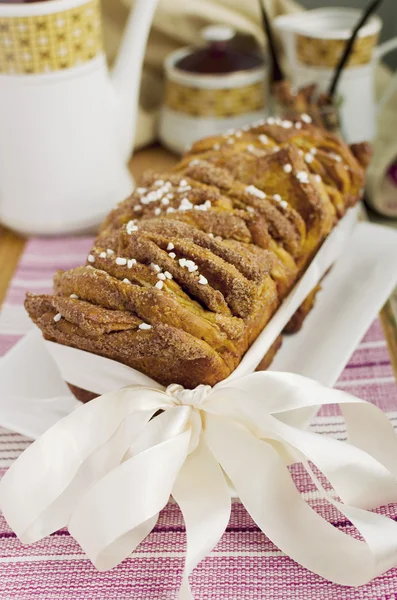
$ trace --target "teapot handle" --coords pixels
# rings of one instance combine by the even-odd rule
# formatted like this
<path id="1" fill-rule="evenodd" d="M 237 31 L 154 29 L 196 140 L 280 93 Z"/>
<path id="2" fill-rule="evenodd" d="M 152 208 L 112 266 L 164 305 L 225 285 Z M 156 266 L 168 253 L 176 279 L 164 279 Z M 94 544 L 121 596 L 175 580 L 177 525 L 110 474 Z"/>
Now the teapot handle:
<path id="1" fill-rule="evenodd" d="M 116 115 L 122 146 L 123 158 L 128 161 L 133 148 L 138 107 L 141 76 L 147 41 L 158 0 L 135 0 L 130 12 L 123 35 L 118 54 L 112 73 L 112 80 L 118 101 L 118 114 Z"/>
<path id="2" fill-rule="evenodd" d="M 397 89 L 397 70 L 392 76 L 392 78 L 386 90 L 383 94 L 377 106 L 377 111 L 378 113 L 389 100 Z M 375 60 L 378 61 L 386 55 L 397 48 L 397 36 L 387 41 L 382 44 L 375 49 Z"/>

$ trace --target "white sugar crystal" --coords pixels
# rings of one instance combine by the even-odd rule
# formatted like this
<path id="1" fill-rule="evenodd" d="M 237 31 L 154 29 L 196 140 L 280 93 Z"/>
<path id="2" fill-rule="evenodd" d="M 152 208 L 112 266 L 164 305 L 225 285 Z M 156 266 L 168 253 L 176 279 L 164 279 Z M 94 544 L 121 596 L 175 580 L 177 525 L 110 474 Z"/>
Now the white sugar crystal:
<path id="1" fill-rule="evenodd" d="M 127 233 L 131 235 L 134 232 L 138 231 L 138 227 L 135 222 L 135 221 L 132 220 L 128 222 L 126 228 Z"/>
<path id="2" fill-rule="evenodd" d="M 117 257 L 115 263 L 120 266 L 125 266 L 127 263 L 127 259 L 122 257 Z"/>
<path id="3" fill-rule="evenodd" d="M 181 267 L 185 267 L 187 262 L 187 259 L 185 258 L 180 258 L 182 259 L 178 259 L 180 260 L 178 261 Z"/>
<path id="4" fill-rule="evenodd" d="M 187 260 L 186 263 L 186 268 L 187 268 L 189 272 L 194 272 L 198 270 L 198 266 L 191 260 Z"/>
<path id="5" fill-rule="evenodd" d="M 267 117 L 266 123 L 270 125 L 274 125 L 276 122 L 274 118 L 275 117 L 269 117 L 268 119 Z"/>
<path id="6" fill-rule="evenodd" d="M 167 214 L 175 212 L 175 208 L 171 207 L 168 207 L 166 211 Z"/>
<path id="7" fill-rule="evenodd" d="M 167 247 L 167 250 L 170 251 L 174 249 L 175 247 L 173 243 L 171 242 L 170 241 Z"/>
<path id="8" fill-rule="evenodd" d="M 113 254 L 114 256 L 114 250 L 110 249 L 106 249 L 108 250 L 106 252 L 108 257 L 112 256 Z"/>
<path id="9" fill-rule="evenodd" d="M 170 258 L 174 259 L 176 258 L 176 254 L 174 252 L 170 252 L 169 254 Z"/>
<path id="10" fill-rule="evenodd" d="M 158 273 L 157 276 L 157 278 L 164 281 L 166 278 L 165 273 Z"/>
<path id="11" fill-rule="evenodd" d="M 308 114 L 304 113 L 302 114 L 301 115 L 301 120 L 308 124 L 312 123 L 312 119 L 311 118 Z"/>
<path id="12" fill-rule="evenodd" d="M 266 145 L 269 143 L 269 139 L 267 135 L 263 134 L 262 134 L 258 136 L 259 141 L 263 144 Z"/>
<path id="13" fill-rule="evenodd" d="M 279 203 L 282 208 L 288 208 L 289 205 L 288 204 L 285 200 L 281 200 L 280 203 Z"/>
<path id="14" fill-rule="evenodd" d="M 246 209 L 248 212 L 253 213 L 255 212 L 255 209 L 253 207 L 249 206 L 247 206 Z"/>
<path id="15" fill-rule="evenodd" d="M 322 182 L 322 179 L 320 175 L 316 174 L 317 175 L 314 175 L 315 180 L 319 183 Z"/>
<path id="16" fill-rule="evenodd" d="M 164 285 L 163 281 L 159 280 L 161 281 L 158 281 L 155 285 L 156 288 L 160 290 L 162 289 Z"/>
<path id="17" fill-rule="evenodd" d="M 152 263 L 151 262 L 150 266 L 152 269 L 153 270 L 157 273 L 158 273 L 161 271 L 161 267 L 158 264 Z"/>
<path id="18" fill-rule="evenodd" d="M 212 233 L 208 233 L 209 237 L 214 238 L 214 234 Z"/>
<path id="19" fill-rule="evenodd" d="M 252 185 L 245 187 L 245 191 L 257 197 L 262 199 L 266 198 L 266 194 L 253 185 Z"/>
<path id="20" fill-rule="evenodd" d="M 199 280 L 199 284 L 203 285 L 207 285 L 208 284 L 208 280 L 202 275 L 200 273 Z"/>
<path id="21" fill-rule="evenodd" d="M 75 294 L 71 294 L 70 297 L 72 299 L 79 299 L 79 297 Z"/>
<path id="22" fill-rule="evenodd" d="M 285 173 L 291 173 L 292 171 L 292 165 L 288 163 L 283 166 L 283 169 Z"/>
<path id="23" fill-rule="evenodd" d="M 157 217 L 158 216 L 161 214 L 161 210 L 160 208 L 156 208 L 154 211 L 154 213 Z"/>
<path id="24" fill-rule="evenodd" d="M 146 193 L 147 189 L 148 188 L 142 187 L 138 187 L 136 190 L 138 194 L 142 194 Z"/>
<path id="25" fill-rule="evenodd" d="M 105 259 L 107 257 L 107 253 L 105 252 L 101 252 L 99 256 L 101 257 L 99 258 Z"/>
<path id="26" fill-rule="evenodd" d="M 161 201 L 161 204 L 164 206 L 170 205 L 169 204 L 170 201 L 168 197 L 164 197 Z"/>
<path id="27" fill-rule="evenodd" d="M 87 259 L 89 263 L 95 263 L 95 257 L 91 254 L 89 254 Z"/>
<path id="28" fill-rule="evenodd" d="M 298 152 L 300 156 L 303 156 L 304 154 L 302 150 L 300 149 L 298 149 Z"/>
<path id="29" fill-rule="evenodd" d="M 296 175 L 297 179 L 302 183 L 307 184 L 309 183 L 309 177 L 307 172 L 305 171 L 299 171 Z"/>
<path id="30" fill-rule="evenodd" d="M 302 129 L 302 124 L 300 122 L 296 122 L 295 124 L 295 128 L 299 130 Z"/>
<path id="31" fill-rule="evenodd" d="M 305 162 L 309 164 L 313 161 L 314 158 L 312 153 L 306 153 L 305 156 Z"/>
<path id="32" fill-rule="evenodd" d="M 293 123 L 291 121 L 287 120 L 283 120 L 281 124 L 282 127 L 288 129 L 293 127 Z"/>
<path id="33" fill-rule="evenodd" d="M 156 180 L 154 183 L 154 185 L 159 186 L 163 186 L 164 184 L 164 180 L 159 179 L 161 180 Z"/>
<path id="34" fill-rule="evenodd" d="M 57 323 L 62 319 L 62 315 L 59 313 L 55 315 L 53 319 L 54 322 Z"/>
<path id="35" fill-rule="evenodd" d="M 179 206 L 179 210 L 183 211 L 190 210 L 193 208 L 193 204 L 187 199 L 189 198 L 183 198 Z"/>
<path id="36" fill-rule="evenodd" d="M 277 145 L 272 148 L 273 152 L 274 153 L 279 151 L 280 149 L 281 148 Z"/>
<path id="37" fill-rule="evenodd" d="M 281 202 L 282 199 L 280 195 L 278 194 L 274 194 L 273 197 L 274 200 L 278 202 Z"/>
<path id="38" fill-rule="evenodd" d="M 335 153 L 331 152 L 330 151 L 329 156 L 332 158 L 336 161 L 339 162 L 343 161 L 342 160 L 341 156 Z"/>
<path id="39" fill-rule="evenodd" d="M 142 211 L 142 207 L 139 203 L 138 205 L 135 205 L 133 210 L 136 212 L 138 212 Z"/>
<path id="40" fill-rule="evenodd" d="M 179 186 L 184 186 L 188 185 L 188 182 L 185 180 L 183 179 L 179 181 Z"/>
<path id="41" fill-rule="evenodd" d="M 123 281 L 123 283 L 130 284 L 131 284 L 131 282 L 128 278 L 124 278 Z"/>
<path id="42" fill-rule="evenodd" d="M 314 147 L 313 146 L 310 150 L 310 152 L 313 156 L 317 154 L 317 149 Z"/>
<path id="43" fill-rule="evenodd" d="M 165 271 L 164 274 L 166 278 L 167 279 L 172 280 L 173 278 L 172 274 L 168 271 Z"/>
<path id="44" fill-rule="evenodd" d="M 145 323 L 142 323 L 139 325 L 139 329 L 142 330 L 149 330 L 153 327 L 149 324 Z"/>
<path id="45" fill-rule="evenodd" d="M 220 144 L 214 144 L 213 146 L 213 150 L 218 151 L 220 148 Z"/>
<path id="46" fill-rule="evenodd" d="M 137 263 L 136 259 L 132 258 L 134 259 L 129 259 L 127 265 L 130 270 L 134 264 L 135 265 Z"/>

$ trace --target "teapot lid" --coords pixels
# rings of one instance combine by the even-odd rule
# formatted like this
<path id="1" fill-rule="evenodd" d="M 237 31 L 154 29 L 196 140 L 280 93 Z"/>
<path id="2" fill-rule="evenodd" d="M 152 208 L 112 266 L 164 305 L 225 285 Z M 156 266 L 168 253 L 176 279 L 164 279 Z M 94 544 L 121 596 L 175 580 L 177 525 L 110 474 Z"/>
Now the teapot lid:
<path id="1" fill-rule="evenodd" d="M 194 49 L 176 62 L 175 66 L 180 70 L 192 73 L 203 74 L 227 74 L 254 69 L 264 65 L 264 59 L 258 54 L 247 52 L 237 47 L 233 46 L 233 42 L 236 37 L 236 31 L 231 27 L 222 24 L 206 26 L 201 32 L 201 36 L 206 45 L 204 47 Z"/>

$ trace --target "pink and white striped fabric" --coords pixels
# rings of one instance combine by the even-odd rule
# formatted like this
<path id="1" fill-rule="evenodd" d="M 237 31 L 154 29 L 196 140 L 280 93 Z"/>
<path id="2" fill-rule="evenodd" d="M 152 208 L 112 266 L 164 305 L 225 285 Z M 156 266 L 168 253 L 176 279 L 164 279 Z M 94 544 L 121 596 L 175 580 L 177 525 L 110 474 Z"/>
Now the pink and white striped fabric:
<path id="1" fill-rule="evenodd" d="M 98 573 L 65 529 L 30 547 L 23 547 L 0 516 L 0 599 L 28 600 L 36 598 L 48 600 L 174 600 L 180 583 L 185 549 L 185 532 L 182 517 L 176 504 L 171 501 L 164 510 L 154 531 L 140 546 L 134 555 L 109 573 Z M 230 523 L 220 543 L 192 574 L 192 590 L 197 600 L 355 600 L 397 600 L 397 568 L 364 587 L 352 589 L 329 583 L 303 569 L 279 551 L 256 527 L 241 504 L 236 501 L 233 505 Z M 4 355 L 31 326 L 23 308 L 24 294 L 28 290 L 38 293 L 50 291 L 53 273 L 58 269 L 67 269 L 82 263 L 92 241 L 88 238 L 65 238 L 54 240 L 30 240 L 10 288 L 0 316 L 0 355 Z M 375 321 L 355 352 L 338 382 L 338 387 L 377 404 L 397 426 L 397 389 L 380 323 Z M 354 528 L 332 507 L 321 499 L 301 467 L 296 464 L 291 470 L 298 488 L 311 505 L 342 531 L 354 534 Z M 31 442 L 19 434 L 0 429 L 0 475 Z M 329 406 L 315 418 L 312 426 L 315 431 L 341 439 L 346 435 L 343 421 L 337 409 Z M 397 519 L 397 505 L 381 508 L 380 512 Z"/>

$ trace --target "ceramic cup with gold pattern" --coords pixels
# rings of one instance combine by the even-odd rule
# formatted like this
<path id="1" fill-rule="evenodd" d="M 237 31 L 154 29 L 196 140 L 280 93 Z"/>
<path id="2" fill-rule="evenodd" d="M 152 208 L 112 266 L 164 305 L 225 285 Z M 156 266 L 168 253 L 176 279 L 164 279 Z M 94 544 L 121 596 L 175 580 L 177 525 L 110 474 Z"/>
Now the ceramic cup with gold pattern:
<path id="1" fill-rule="evenodd" d="M 339 7 L 318 9 L 280 16 L 275 19 L 275 27 L 281 32 L 290 68 L 292 82 L 297 87 L 315 82 L 321 90 L 326 91 L 352 32 L 361 16 L 360 10 Z M 397 47 L 397 37 L 380 46 L 377 45 L 382 25 L 381 19 L 377 16 L 372 16 L 361 30 L 354 44 L 351 55 L 340 80 L 337 92 L 340 100 L 340 114 L 344 136 L 350 143 L 371 140 L 376 136 L 376 116 L 378 108 L 375 102 L 375 90 L 374 79 L 376 62 L 384 55 Z M 395 77 L 386 99 L 397 82 Z"/>
<path id="2" fill-rule="evenodd" d="M 184 48 L 170 54 L 165 61 L 166 84 L 164 102 L 161 114 L 160 127 L 160 138 L 165 145 L 180 154 L 196 140 L 209 135 L 216 135 L 231 129 L 235 129 L 264 117 L 267 109 L 267 69 L 263 63 L 253 68 L 225 73 L 200 73 L 183 70 L 178 65 L 195 51 L 190 48 Z"/>

